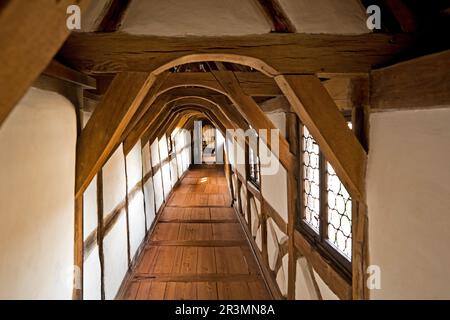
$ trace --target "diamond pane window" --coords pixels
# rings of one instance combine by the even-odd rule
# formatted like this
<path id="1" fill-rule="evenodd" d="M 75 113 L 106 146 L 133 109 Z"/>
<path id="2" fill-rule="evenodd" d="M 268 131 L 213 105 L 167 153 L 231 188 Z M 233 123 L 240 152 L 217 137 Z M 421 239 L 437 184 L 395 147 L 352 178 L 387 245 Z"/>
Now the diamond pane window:
<path id="1" fill-rule="evenodd" d="M 351 251 L 352 239 L 351 228 L 352 224 L 351 220 L 352 212 L 352 201 L 350 196 L 346 189 L 339 179 L 331 165 L 327 163 L 327 189 L 328 199 L 327 203 L 328 217 L 328 241 L 341 253 L 348 259 L 351 260 Z"/>
<path id="2" fill-rule="evenodd" d="M 322 253 L 339 264 L 339 266 L 351 272 L 352 243 L 352 200 L 347 190 L 339 178 L 331 165 L 327 162 L 318 145 L 306 127 L 302 125 L 302 139 L 301 143 L 302 161 L 302 194 L 301 198 L 302 214 L 299 223 L 300 230 L 304 232 L 317 248 Z M 352 129 L 352 122 L 347 122 L 350 129 Z"/>
<path id="3" fill-rule="evenodd" d="M 302 140 L 303 138 L 303 184 L 304 192 L 303 196 L 304 214 L 303 220 L 315 231 L 319 233 L 320 205 L 320 171 L 319 166 L 320 158 L 319 147 L 305 126 L 304 128 L 303 135 Z"/>

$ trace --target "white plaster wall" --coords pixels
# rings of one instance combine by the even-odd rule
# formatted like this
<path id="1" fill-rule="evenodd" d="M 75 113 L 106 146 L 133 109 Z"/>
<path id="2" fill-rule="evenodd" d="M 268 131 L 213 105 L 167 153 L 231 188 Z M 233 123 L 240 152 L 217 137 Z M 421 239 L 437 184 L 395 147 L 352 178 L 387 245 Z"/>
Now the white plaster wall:
<path id="1" fill-rule="evenodd" d="M 381 290 L 371 290 L 371 299 L 450 299 L 450 252 L 447 247 L 450 242 L 450 169 L 450 109 L 441 110 L 411 111 L 380 113 L 371 115 L 370 132 L 370 147 L 367 172 L 367 194 L 369 221 L 369 241 L 370 263 L 381 267 Z"/>
<path id="2" fill-rule="evenodd" d="M 170 162 L 170 172 L 171 182 L 171 186 L 174 187 L 174 186 L 178 180 L 178 173 L 176 155 Z"/>
<path id="3" fill-rule="evenodd" d="M 155 217 L 155 198 L 153 184 L 153 177 L 150 177 L 144 185 L 145 212 L 146 216 L 146 225 L 147 231 L 150 227 Z M 151 166 L 150 147 L 149 143 L 146 143 L 142 150 L 143 171 L 144 175 L 151 172 Z"/>
<path id="4" fill-rule="evenodd" d="M 317 273 L 314 269 L 314 275 L 321 294 L 323 300 L 339 300 L 339 299 L 331 290 L 327 285 Z"/>
<path id="5" fill-rule="evenodd" d="M 271 160 L 273 167 L 278 169 L 276 170 L 269 170 L 265 171 L 262 164 L 261 167 L 261 192 L 264 199 L 278 212 L 285 222 L 289 221 L 288 220 L 288 209 L 287 186 L 287 172 L 273 153 L 272 152 Z M 260 155 L 264 152 L 270 152 L 267 147 L 264 143 L 260 142 Z"/>
<path id="6" fill-rule="evenodd" d="M 228 159 L 230 163 L 233 168 L 235 167 L 235 159 L 234 144 L 233 140 L 232 140 L 228 137 L 226 137 L 226 150 L 228 157 Z"/>
<path id="7" fill-rule="evenodd" d="M 133 197 L 129 197 L 128 208 L 129 227 L 130 249 L 130 253 L 132 258 L 134 257 L 139 247 L 145 236 L 146 229 L 143 194 L 140 187 Z M 142 180 L 142 171 L 141 144 L 137 143 L 126 157 L 127 171 L 127 178 L 128 194 L 130 194 L 136 184 Z"/>
<path id="8" fill-rule="evenodd" d="M 134 198 L 129 201 L 128 208 L 129 227 L 130 249 L 130 253 L 132 260 L 136 254 L 138 249 L 145 237 L 146 229 L 146 218 L 144 210 L 144 199 L 143 195 L 141 191 L 139 191 Z"/>
<path id="9" fill-rule="evenodd" d="M 254 34 L 261 34 L 270 32 L 271 26 L 253 0 L 232 0 L 222 1 L 200 0 L 133 0 L 125 15 L 121 31 L 136 34 L 146 34 L 170 36 L 199 35 L 231 35 Z"/>
<path id="10" fill-rule="evenodd" d="M 95 176 L 84 193 L 83 196 L 83 235 L 85 240 L 97 227 L 98 223 L 98 219 L 97 212 L 98 214 L 97 205 L 97 176 Z"/>
<path id="11" fill-rule="evenodd" d="M 313 0 L 279 0 L 280 4 L 296 28 L 297 32 L 302 33 L 317 33 L 340 34 L 361 34 L 371 32 L 366 26 L 367 17 L 359 0 Z"/>
<path id="12" fill-rule="evenodd" d="M 86 258 L 85 256 L 83 275 L 83 300 L 101 300 L 101 273 L 98 246 L 96 246 L 89 254 Z"/>
<path id="13" fill-rule="evenodd" d="M 75 150 L 77 132 L 75 110 L 68 100 L 57 93 L 31 88 L 2 125 L 0 131 L 0 187 L 0 299 L 72 299 L 72 283 L 74 214 Z"/>
<path id="14" fill-rule="evenodd" d="M 117 293 L 128 268 L 127 242 L 126 221 L 126 216 L 123 209 L 116 223 L 103 240 L 104 258 L 104 273 L 105 297 L 108 301 L 114 299 Z"/>
<path id="15" fill-rule="evenodd" d="M 155 218 L 156 213 L 155 210 L 155 202 L 154 193 L 153 180 L 151 177 L 144 185 L 145 207 L 145 211 L 147 223 L 146 226 L 147 230 L 150 228 Z"/>
<path id="16" fill-rule="evenodd" d="M 180 137 L 180 148 L 182 148 L 182 150 L 180 153 L 182 160 L 182 171 L 179 171 L 183 173 L 189 168 L 189 166 L 191 163 L 191 132 L 187 130 L 183 129 L 182 129 L 179 135 Z"/>
<path id="17" fill-rule="evenodd" d="M 105 299 L 114 299 L 119 287 L 128 267 L 128 257 L 127 248 L 128 250 L 126 223 L 126 218 L 125 209 L 122 209 L 116 222 L 103 241 L 104 257 L 104 267 Z M 126 192 L 126 188 L 125 161 L 122 146 L 121 144 L 103 167 L 103 194 L 104 218 L 111 213 L 118 204 L 125 200 Z"/>
<path id="18" fill-rule="evenodd" d="M 284 137 L 286 137 L 286 114 L 283 112 L 275 112 L 273 113 L 266 113 L 266 115 L 271 121 L 275 126 L 277 128 L 281 131 L 278 133 Z"/>
<path id="19" fill-rule="evenodd" d="M 185 169 L 185 164 L 184 153 L 183 149 L 185 146 L 185 135 L 183 131 L 179 131 L 175 136 L 174 139 L 176 152 L 177 166 L 177 170 L 180 176 L 184 173 Z"/>
<path id="20" fill-rule="evenodd" d="M 239 142 L 234 139 L 233 140 L 233 145 L 229 146 L 233 148 L 233 152 L 232 153 L 234 157 L 234 159 L 233 163 L 235 167 L 237 172 L 238 172 L 242 175 L 241 176 L 245 177 L 245 155 L 244 144 L 243 140 Z M 241 137 L 237 139 L 241 140 Z"/>
<path id="21" fill-rule="evenodd" d="M 156 211 L 160 210 L 159 209 L 162 205 L 164 201 L 163 185 L 162 181 L 161 168 L 160 168 L 154 172 L 153 173 L 153 180 L 155 196 Z M 151 145 L 151 155 L 152 165 L 155 166 L 159 164 L 160 163 L 159 156 L 159 144 L 157 138 Z"/>
<path id="22" fill-rule="evenodd" d="M 121 144 L 103 167 L 103 203 L 104 209 L 103 213 L 105 217 L 113 211 L 115 207 L 125 199 L 126 191 L 125 161 L 122 146 Z"/>
<path id="23" fill-rule="evenodd" d="M 168 197 L 172 188 L 171 180 L 170 167 L 170 162 L 166 162 L 162 165 L 161 169 L 163 186 L 164 190 L 164 198 Z M 163 135 L 159 141 L 159 149 L 161 161 L 166 160 L 167 160 L 168 156 L 167 141 L 166 135 Z"/>
<path id="24" fill-rule="evenodd" d="M 150 150 L 150 146 L 148 142 L 143 146 L 142 150 L 142 154 L 143 172 L 143 176 L 151 171 L 151 163 Z"/>
<path id="25" fill-rule="evenodd" d="M 297 300 L 316 300 L 317 298 L 315 293 L 314 284 L 310 272 L 309 272 L 307 262 L 305 257 L 299 257 L 296 262 L 296 267 L 295 298 Z"/>
<path id="26" fill-rule="evenodd" d="M 225 139 L 220 130 L 216 129 L 216 135 L 215 133 L 216 141 L 216 163 L 219 164 L 223 164 L 224 162 L 224 145 Z"/>

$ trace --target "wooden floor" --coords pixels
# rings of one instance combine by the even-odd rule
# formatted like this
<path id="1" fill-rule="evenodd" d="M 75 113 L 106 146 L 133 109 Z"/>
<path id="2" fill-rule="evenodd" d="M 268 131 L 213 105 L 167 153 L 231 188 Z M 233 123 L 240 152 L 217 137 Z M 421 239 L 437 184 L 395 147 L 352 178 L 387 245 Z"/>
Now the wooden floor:
<path id="1" fill-rule="evenodd" d="M 125 287 L 123 299 L 193 299 L 211 300 L 222 299 L 271 299 L 267 290 L 254 257 L 231 203 L 225 176 L 222 169 L 202 167 L 198 169 L 191 169 L 173 192 L 154 229 L 139 260 L 136 268 Z"/>

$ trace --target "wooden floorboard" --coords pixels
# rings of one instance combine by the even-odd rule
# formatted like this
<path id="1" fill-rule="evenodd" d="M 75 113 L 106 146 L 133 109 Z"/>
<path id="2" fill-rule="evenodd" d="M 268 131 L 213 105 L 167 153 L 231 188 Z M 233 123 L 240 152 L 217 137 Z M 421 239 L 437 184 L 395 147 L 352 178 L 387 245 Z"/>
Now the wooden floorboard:
<path id="1" fill-rule="evenodd" d="M 189 170 L 180 183 L 174 190 L 156 224 L 153 233 L 149 236 L 132 274 L 127 281 L 122 299 L 133 300 L 158 300 L 167 299 L 192 300 L 241 299 L 246 300 L 259 299 L 272 299 L 261 274 L 259 267 L 232 206 L 224 171 L 217 167 L 202 167 Z"/>

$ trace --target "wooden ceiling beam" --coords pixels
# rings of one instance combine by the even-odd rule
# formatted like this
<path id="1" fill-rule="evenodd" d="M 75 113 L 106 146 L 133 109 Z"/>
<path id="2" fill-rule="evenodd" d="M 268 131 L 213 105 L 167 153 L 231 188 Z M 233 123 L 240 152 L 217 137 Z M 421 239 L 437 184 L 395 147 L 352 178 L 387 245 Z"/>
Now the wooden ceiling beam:
<path id="1" fill-rule="evenodd" d="M 134 73 L 130 72 L 117 74 L 99 105 L 97 106 L 78 139 L 77 148 L 76 173 L 76 185 L 75 194 L 77 198 L 83 195 L 84 191 L 100 168 L 104 165 L 109 155 L 116 146 L 123 132 L 156 78 L 148 73 Z"/>
<path id="2" fill-rule="evenodd" d="M 286 13 L 277 0 L 257 0 L 257 2 L 264 12 L 264 13 L 273 26 L 272 32 L 283 33 L 295 33 L 296 29 L 294 25 L 291 21 Z"/>
<path id="3" fill-rule="evenodd" d="M 97 83 L 95 78 L 70 68 L 62 64 L 55 60 L 52 60 L 43 72 L 43 74 L 58 79 L 80 86 L 84 89 L 96 89 L 96 85 Z"/>
<path id="4" fill-rule="evenodd" d="M 282 76 L 277 76 L 276 79 L 292 107 L 317 142 L 325 156 L 326 160 L 330 163 L 345 186 L 354 199 L 365 203 L 365 171 L 367 159 L 367 154 L 354 134 L 348 127 L 343 116 L 334 102 L 320 81 L 316 76 L 306 75 L 284 75 Z"/>
<path id="5" fill-rule="evenodd" d="M 43 0 L 34 0 L 32 1 L 7 1 L 0 5 L 0 119 L 0 126 L 33 83 L 45 69 L 70 33 L 66 25 L 66 20 L 68 16 L 66 12 L 69 5 L 73 4 L 72 0 L 51 1 Z M 86 8 L 90 0 L 79 0 L 78 4 L 82 10 Z"/>
<path id="6" fill-rule="evenodd" d="M 257 59 L 268 65 L 251 66 L 273 76 L 284 73 L 308 74 L 325 73 L 366 73 L 373 67 L 389 64 L 398 54 L 406 52 L 414 46 L 416 40 L 410 35 L 389 35 L 374 33 L 359 35 L 297 34 L 272 34 L 218 37 L 193 36 L 179 37 L 168 37 L 141 35 L 133 35 L 121 33 L 74 33 L 69 38 L 61 50 L 59 56 L 65 63 L 79 70 L 88 72 L 155 71 L 169 67 L 174 63 L 181 63 L 200 61 L 219 61 L 245 64 L 249 59 Z"/>
<path id="7" fill-rule="evenodd" d="M 425 56 L 384 68 L 372 71 L 370 75 L 371 90 L 370 91 L 370 105 L 371 111 L 405 110 L 435 108 L 437 107 L 450 106 L 450 50 Z"/>

